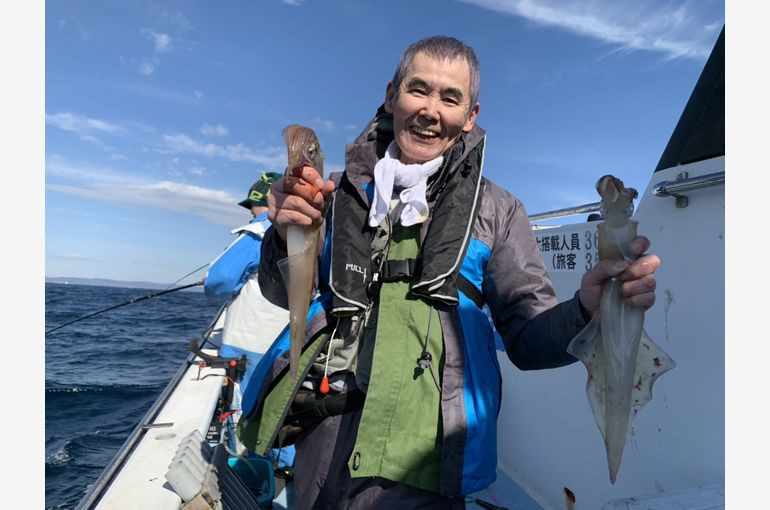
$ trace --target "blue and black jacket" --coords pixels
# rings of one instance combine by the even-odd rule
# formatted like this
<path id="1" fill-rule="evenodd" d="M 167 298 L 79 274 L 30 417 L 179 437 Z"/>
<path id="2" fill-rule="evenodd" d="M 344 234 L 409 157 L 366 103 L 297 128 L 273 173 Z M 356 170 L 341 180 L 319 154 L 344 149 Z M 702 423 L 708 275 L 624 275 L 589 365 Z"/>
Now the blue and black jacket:
<path id="1" fill-rule="evenodd" d="M 522 203 L 482 176 L 486 135 L 477 125 L 449 149 L 444 164 L 428 187 L 429 218 L 421 227 L 421 249 L 413 271 L 411 294 L 436 303 L 443 331 L 445 360 L 441 380 L 442 454 L 440 492 L 446 496 L 466 495 L 485 488 L 495 480 L 497 443 L 496 423 L 501 401 L 501 378 L 497 352 L 502 349 L 519 369 L 526 370 L 558 367 L 577 361 L 565 351 L 568 343 L 587 323 L 576 297 L 559 304 L 543 263 Z M 368 305 L 370 285 L 377 268 L 371 267 L 370 246 L 372 231 L 366 220 L 371 200 L 374 167 L 393 138 L 391 117 L 381 107 L 377 115 L 355 142 L 347 147 L 345 173 L 331 176 L 337 186 L 332 205 L 327 212 L 324 248 L 319 261 L 319 294 L 310 307 L 305 345 L 339 314 L 359 313 Z M 253 417 L 278 378 L 288 370 L 288 332 L 275 342 L 257 367 L 242 400 L 245 421 Z M 258 282 L 267 300 L 287 308 L 286 288 L 276 262 L 287 256 L 271 227 L 264 236 Z"/>

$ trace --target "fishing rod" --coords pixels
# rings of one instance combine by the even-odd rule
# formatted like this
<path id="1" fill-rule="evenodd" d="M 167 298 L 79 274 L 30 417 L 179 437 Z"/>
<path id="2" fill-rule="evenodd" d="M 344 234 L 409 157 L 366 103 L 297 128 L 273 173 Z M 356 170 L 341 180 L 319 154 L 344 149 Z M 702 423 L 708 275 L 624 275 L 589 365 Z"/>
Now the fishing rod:
<path id="1" fill-rule="evenodd" d="M 183 276 L 168 286 L 166 289 L 168 289 L 172 287 L 189 276 L 193 274 L 210 265 L 210 262 L 209 262 Z"/>
<path id="2" fill-rule="evenodd" d="M 204 281 L 199 281 L 194 283 L 178 287 L 157 292 L 144 296 L 132 299 L 126 302 L 122 303 L 98 310 L 48 330 L 45 333 L 46 336 L 51 333 L 66 326 L 101 313 L 144 300 L 193 287 L 203 285 Z"/>

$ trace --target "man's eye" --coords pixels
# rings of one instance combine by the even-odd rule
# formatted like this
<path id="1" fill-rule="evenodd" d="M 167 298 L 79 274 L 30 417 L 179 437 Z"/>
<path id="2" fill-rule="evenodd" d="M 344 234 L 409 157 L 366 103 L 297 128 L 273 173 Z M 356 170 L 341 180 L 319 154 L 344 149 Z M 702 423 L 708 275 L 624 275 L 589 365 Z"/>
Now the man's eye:
<path id="1" fill-rule="evenodd" d="M 459 101 L 454 97 L 444 97 L 443 100 L 446 104 L 453 105 L 458 105 L 459 103 Z"/>
<path id="2" fill-rule="evenodd" d="M 426 93 L 424 89 L 416 88 L 414 88 L 409 91 L 412 93 L 418 95 L 425 95 Z"/>

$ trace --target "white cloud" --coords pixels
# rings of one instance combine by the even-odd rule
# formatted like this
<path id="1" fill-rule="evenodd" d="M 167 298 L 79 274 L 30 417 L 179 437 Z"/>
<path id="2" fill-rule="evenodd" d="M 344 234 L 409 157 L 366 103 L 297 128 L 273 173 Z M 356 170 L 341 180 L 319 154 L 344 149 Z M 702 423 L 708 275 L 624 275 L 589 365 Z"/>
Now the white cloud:
<path id="1" fill-rule="evenodd" d="M 75 253 L 63 253 L 61 254 L 56 254 L 48 255 L 51 257 L 68 260 L 82 262 L 99 262 L 99 261 L 90 257 L 81 254 Z"/>
<path id="2" fill-rule="evenodd" d="M 158 33 L 153 34 L 155 46 L 155 50 L 159 52 L 167 51 L 171 46 L 171 38 L 166 34 Z"/>
<path id="3" fill-rule="evenodd" d="M 100 139 L 92 135 L 82 134 L 78 136 L 81 140 L 92 144 L 98 147 L 106 152 L 113 153 L 116 149 L 104 142 Z"/>
<path id="4" fill-rule="evenodd" d="M 117 89 L 125 91 L 129 93 L 142 95 L 171 102 L 185 104 L 197 104 L 201 98 L 195 94 L 185 93 L 170 89 L 158 87 L 153 85 L 148 82 L 140 83 L 142 82 L 119 82 L 112 85 Z"/>
<path id="5" fill-rule="evenodd" d="M 210 136 L 215 136 L 219 137 L 228 135 L 229 131 L 226 127 L 220 124 L 213 125 L 205 124 L 201 127 L 200 131 L 203 135 Z"/>
<path id="6" fill-rule="evenodd" d="M 238 199 L 227 192 L 171 181 L 159 181 L 161 182 L 138 184 L 133 182 L 113 183 L 93 183 L 82 186 L 47 184 L 45 189 L 53 191 L 113 204 L 127 204 L 137 207 L 151 207 L 189 214 L 200 217 L 213 224 L 229 226 L 243 222 L 243 211 L 237 205 Z"/>
<path id="7" fill-rule="evenodd" d="M 80 38 L 82 42 L 88 42 L 90 39 L 90 32 L 87 31 L 79 21 L 78 19 L 72 16 L 68 16 L 67 18 L 62 18 L 57 21 L 57 25 L 60 30 L 67 30 L 76 32 Z"/>
<path id="8" fill-rule="evenodd" d="M 108 167 L 95 167 L 91 165 L 83 164 L 72 164 L 57 156 L 48 156 L 46 159 L 45 169 L 46 179 L 53 177 L 72 181 L 89 182 L 96 182 L 112 184 L 119 184 L 127 182 L 142 182 L 135 177 L 122 173 Z"/>
<path id="9" fill-rule="evenodd" d="M 62 112 L 64 113 L 50 114 L 46 113 L 45 120 L 46 124 L 62 130 L 77 134 L 81 140 L 95 145 L 108 152 L 115 152 L 114 148 L 105 143 L 94 135 L 94 133 L 100 134 L 119 135 L 125 133 L 125 129 L 116 124 L 98 119 L 85 117 L 80 115 L 69 112 Z"/>
<path id="10" fill-rule="evenodd" d="M 184 15 L 179 12 L 176 12 L 169 15 L 168 20 L 181 32 L 186 32 L 192 30 L 194 27 Z"/>
<path id="11" fill-rule="evenodd" d="M 305 0 L 282 0 L 283 3 L 292 6 L 299 6 L 303 5 Z"/>
<path id="12" fill-rule="evenodd" d="M 137 69 L 139 73 L 146 76 L 150 76 L 155 72 L 155 68 L 160 62 L 157 58 L 150 59 L 141 59 L 137 65 Z"/>
<path id="13" fill-rule="evenodd" d="M 331 120 L 324 120 L 317 117 L 313 120 L 313 124 L 318 125 L 319 125 L 325 130 L 329 132 L 334 131 L 335 127 L 335 122 Z"/>
<path id="14" fill-rule="evenodd" d="M 46 124 L 51 125 L 60 129 L 77 133 L 82 134 L 98 132 L 113 134 L 121 134 L 126 131 L 119 125 L 99 119 L 87 117 L 69 112 L 52 114 L 46 113 L 45 118 Z"/>
<path id="15" fill-rule="evenodd" d="M 164 52 L 170 50 L 172 46 L 172 39 L 168 34 L 151 30 L 150 29 L 142 28 L 141 30 L 142 34 L 152 42 L 154 46 L 155 52 Z"/>
<path id="16" fill-rule="evenodd" d="M 203 98 L 204 94 L 199 89 L 198 91 L 197 89 L 193 91 L 193 95 L 199 100 Z"/>
<path id="17" fill-rule="evenodd" d="M 199 176 L 205 175 L 206 171 L 205 167 L 195 166 L 197 167 L 191 167 L 189 171 L 192 174 Z"/>
<path id="18" fill-rule="evenodd" d="M 186 17 L 180 11 L 171 12 L 159 4 L 154 3 L 150 5 L 151 12 L 151 17 L 165 26 L 172 28 L 178 32 L 182 33 L 192 30 L 194 27 Z"/>
<path id="19" fill-rule="evenodd" d="M 285 148 L 272 147 L 259 151 L 249 148 L 242 143 L 225 145 L 201 142 L 183 134 L 162 135 L 165 143 L 161 149 L 174 153 L 186 153 L 210 157 L 219 157 L 239 162 L 249 162 L 254 163 L 269 170 L 281 170 L 285 165 Z"/>
<path id="20" fill-rule="evenodd" d="M 109 203 L 118 203 L 141 207 L 151 207 L 196 215 L 214 224 L 230 226 L 243 221 L 243 210 L 236 205 L 240 199 L 225 191 L 166 180 L 154 182 L 140 176 L 134 171 L 119 171 L 112 168 L 70 162 L 58 155 L 49 155 L 46 161 L 46 190 Z"/>
<path id="21" fill-rule="evenodd" d="M 686 1 L 677 5 L 667 2 L 641 2 L 637 4 L 601 0 L 459 0 L 484 8 L 520 17 L 540 25 L 561 28 L 580 35 L 591 37 L 627 50 L 644 50 L 660 52 L 671 58 L 695 58 L 700 60 L 707 57 L 723 21 L 703 20 L 704 14 L 699 12 Z M 693 4 L 700 8 L 701 4 Z"/>

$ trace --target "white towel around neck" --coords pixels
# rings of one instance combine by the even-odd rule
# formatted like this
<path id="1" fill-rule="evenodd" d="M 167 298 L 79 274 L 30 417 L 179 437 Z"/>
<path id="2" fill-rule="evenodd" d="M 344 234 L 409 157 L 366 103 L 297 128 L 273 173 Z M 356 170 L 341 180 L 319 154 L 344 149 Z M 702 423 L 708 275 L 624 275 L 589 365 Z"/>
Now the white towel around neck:
<path id="1" fill-rule="evenodd" d="M 393 195 L 394 186 L 402 189 L 397 198 L 404 204 L 400 217 L 400 223 L 404 226 L 409 226 L 424 222 L 428 216 L 428 207 L 426 199 L 427 179 L 440 168 L 443 161 L 443 155 L 422 164 L 403 164 L 398 159 L 400 151 L 394 139 L 388 147 L 383 158 L 376 163 L 374 170 L 375 191 L 369 214 L 369 226 L 374 227 L 379 225 L 388 213 Z"/>

